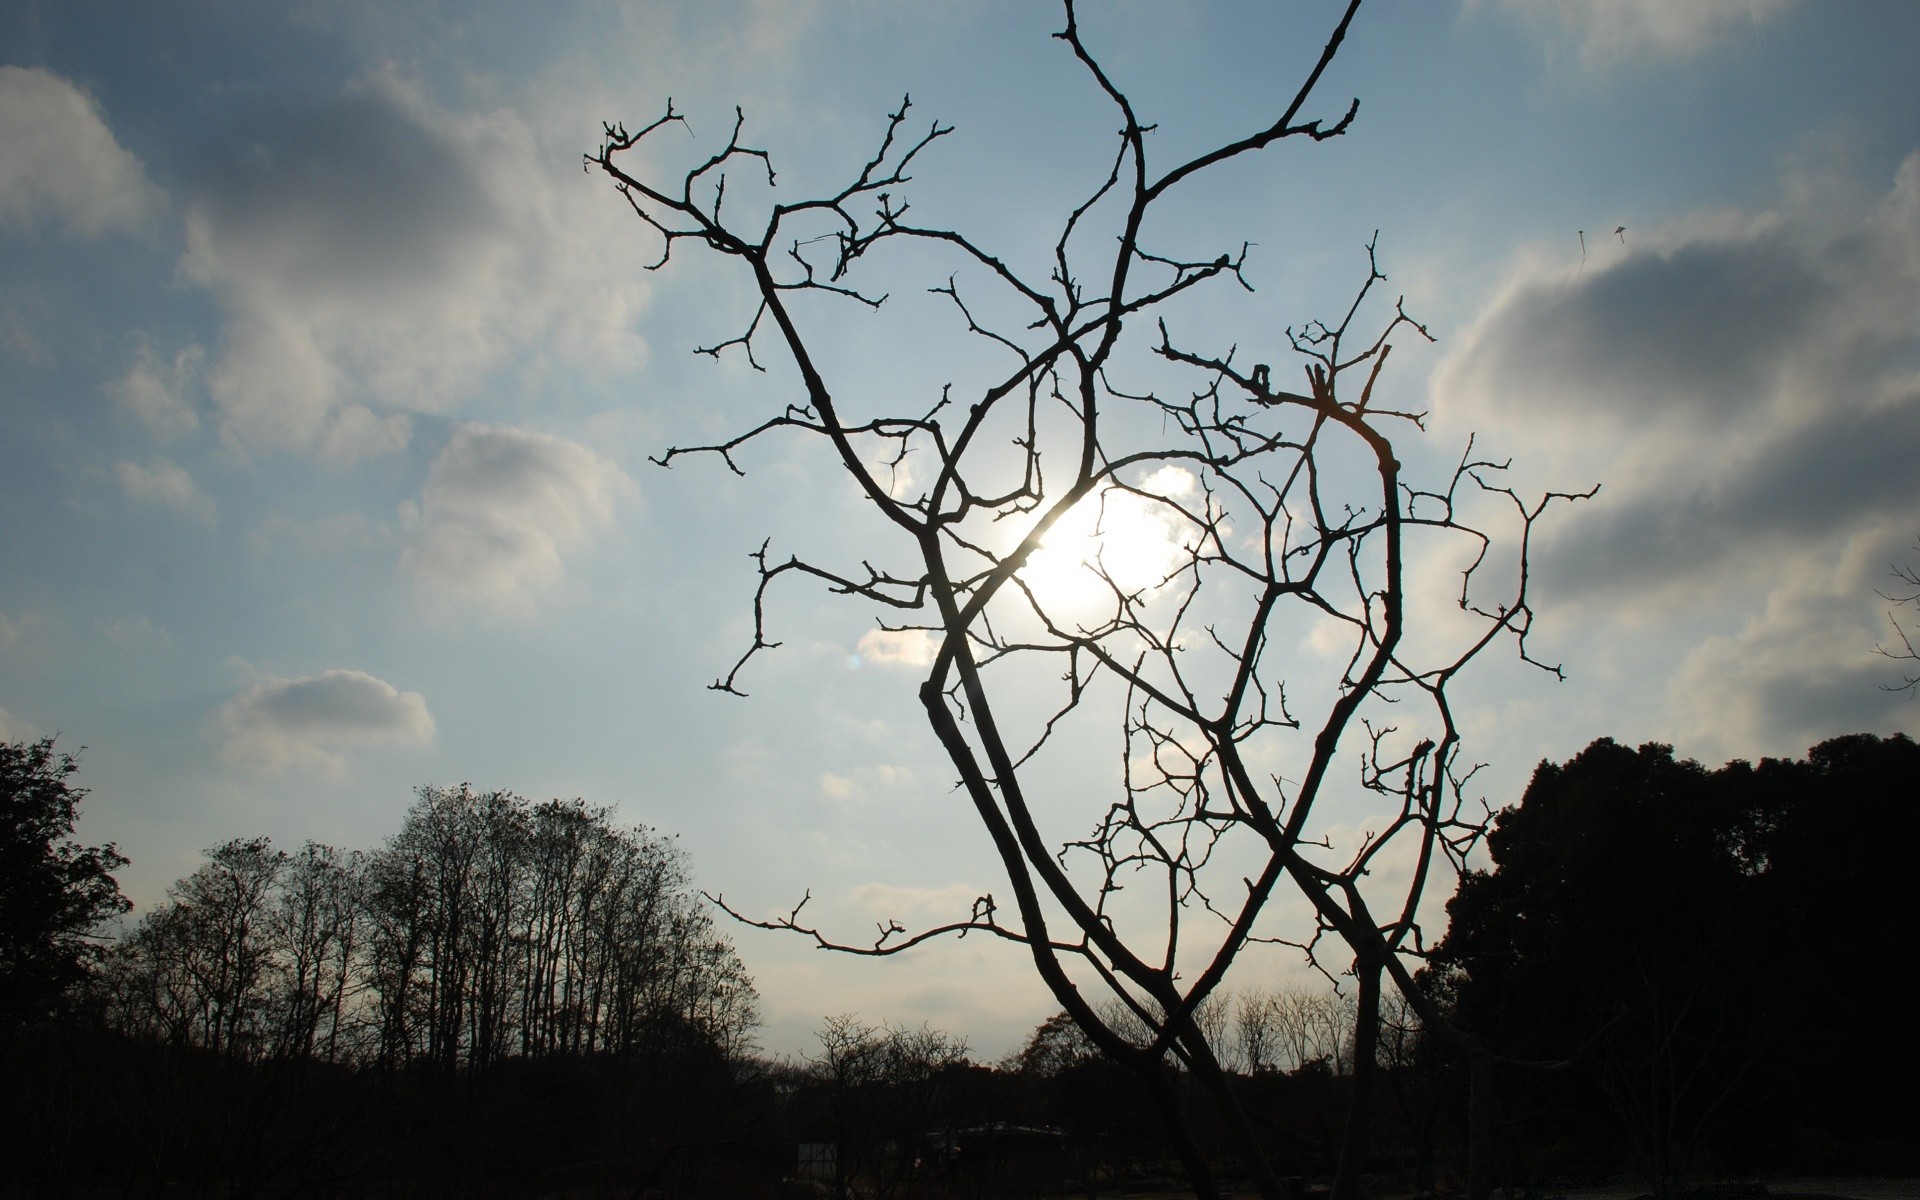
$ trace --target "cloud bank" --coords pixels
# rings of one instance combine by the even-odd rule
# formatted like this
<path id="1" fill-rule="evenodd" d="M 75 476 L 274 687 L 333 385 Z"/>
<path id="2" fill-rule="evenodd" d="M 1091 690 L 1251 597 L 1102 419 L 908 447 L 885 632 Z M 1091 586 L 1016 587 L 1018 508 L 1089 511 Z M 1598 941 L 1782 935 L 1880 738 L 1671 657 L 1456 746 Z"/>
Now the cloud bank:
<path id="1" fill-rule="evenodd" d="M 361 747 L 423 745 L 433 740 L 435 724 L 420 693 L 400 691 L 372 675 L 354 670 L 332 669 L 314 677 L 263 679 L 229 701 L 218 711 L 217 722 L 224 735 L 222 759 L 230 764 L 264 772 L 303 771 L 337 774 L 344 769 L 344 752 Z"/>

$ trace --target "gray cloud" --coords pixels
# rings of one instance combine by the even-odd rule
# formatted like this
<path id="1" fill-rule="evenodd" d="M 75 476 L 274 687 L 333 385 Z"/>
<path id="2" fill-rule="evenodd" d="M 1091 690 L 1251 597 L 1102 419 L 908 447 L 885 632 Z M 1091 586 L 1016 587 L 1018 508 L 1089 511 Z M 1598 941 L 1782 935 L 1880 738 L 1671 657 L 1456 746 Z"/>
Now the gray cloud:
<path id="1" fill-rule="evenodd" d="M 1667 596 L 1670 589 L 1704 585 L 1709 593 L 1719 585 L 1721 570 L 1773 548 L 1777 551 L 1842 536 L 1862 525 L 1911 510 L 1920 469 L 1920 394 L 1900 406 L 1863 412 L 1843 410 L 1771 432 L 1752 453 L 1719 464 L 1723 469 L 1621 490 L 1568 519 L 1560 536 L 1549 536 L 1542 577 L 1557 595 L 1615 599 L 1622 593 Z"/>
<path id="2" fill-rule="evenodd" d="M 1449 391 L 1481 392 L 1496 412 L 1516 417 L 1559 408 L 1569 415 L 1688 421 L 1725 420 L 1766 401 L 1769 387 L 1824 303 L 1832 304 L 1832 290 L 1800 252 L 1775 231 L 1735 238 L 1691 241 L 1569 276 L 1561 273 L 1526 279 L 1479 325 L 1448 379 Z"/>
<path id="3" fill-rule="evenodd" d="M 95 101 L 71 82 L 45 69 L 0 65 L 0 145 L 7 148 L 0 156 L 0 229 L 29 230 L 51 225 L 85 237 L 140 230 L 153 218 L 164 202 L 163 194 L 147 179 L 142 165 L 116 141 Z"/>
<path id="4" fill-rule="evenodd" d="M 1709 594 L 1786 548 L 1832 538 L 1883 519 L 1911 519 L 1920 470 L 1920 379 L 1913 374 L 1920 334 L 1907 317 L 1920 303 L 1920 154 L 1905 162 L 1882 204 L 1840 235 L 1822 230 L 1814 213 L 1689 225 L 1647 235 L 1647 248 L 1586 268 L 1525 266 L 1435 374 L 1436 407 L 1454 421 L 1479 427 L 1550 468 L 1562 482 L 1604 482 L 1602 497 L 1556 526 L 1542 546 L 1542 573 L 1558 596 L 1671 602 L 1675 588 Z"/>
<path id="5" fill-rule="evenodd" d="M 526 611 L 535 595 L 554 585 L 564 574 L 564 558 L 613 521 L 616 502 L 632 490 L 631 481 L 616 465 L 578 444 L 557 437 L 520 430 L 469 424 L 458 428 L 432 465 L 419 503 L 403 514 L 416 525 L 414 543 L 403 553 L 402 564 L 428 594 L 442 601 L 507 611 Z"/>
<path id="6" fill-rule="evenodd" d="M 1794 754 L 1828 737 L 1863 730 L 1889 732 L 1911 724 L 1915 714 L 1910 700 L 1885 689 L 1900 680 L 1899 666 L 1875 652 L 1876 640 L 1885 640 L 1887 604 L 1873 590 L 1887 584 L 1888 561 L 1910 561 L 1911 532 L 1886 527 L 1851 539 L 1834 562 L 1804 552 L 1782 560 L 1780 582 L 1769 592 L 1764 610 L 1739 629 L 1704 639 L 1681 663 L 1668 688 L 1668 701 L 1687 743 L 1715 756 L 1751 755 L 1755 746 Z"/>
<path id="7" fill-rule="evenodd" d="M 436 726 L 420 693 L 402 692 L 368 673 L 334 668 L 314 677 L 264 679 L 228 701 L 216 716 L 225 738 L 221 757 L 232 764 L 268 772 L 307 770 L 336 774 L 345 767 L 341 751 L 371 745 L 419 745 L 431 741 Z"/>
<path id="8" fill-rule="evenodd" d="M 408 291 L 458 272 L 476 237 L 485 240 L 500 218 L 468 149 L 390 88 L 354 92 L 310 108 L 285 111 L 209 171 L 195 197 L 190 219 L 196 242 L 192 266 L 216 278 L 228 271 L 248 271 L 252 287 L 296 289 L 307 304 L 345 303 Z"/>

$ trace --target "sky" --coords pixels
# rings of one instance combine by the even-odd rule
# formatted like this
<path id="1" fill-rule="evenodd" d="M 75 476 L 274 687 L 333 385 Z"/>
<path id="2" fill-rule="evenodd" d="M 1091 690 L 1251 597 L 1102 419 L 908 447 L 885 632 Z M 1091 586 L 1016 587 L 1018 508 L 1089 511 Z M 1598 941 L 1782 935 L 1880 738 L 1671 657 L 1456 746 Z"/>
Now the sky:
<path id="1" fill-rule="evenodd" d="M 417 786 L 466 782 L 539 798 L 579 796 L 679 837 L 700 885 L 751 913 L 786 911 L 810 889 L 814 919 L 856 941 L 887 917 L 939 921 L 996 885 L 991 850 L 913 702 L 917 676 L 856 604 L 796 587 L 769 606 L 779 650 L 754 662 L 740 699 L 706 689 L 751 641 L 752 552 L 764 539 L 858 562 L 872 533 L 847 482 L 797 444 L 756 449 L 742 479 L 710 459 L 655 466 L 649 456 L 748 428 L 794 395 L 792 375 L 691 352 L 737 333 L 752 303 L 728 264 L 683 247 L 656 273 L 657 242 L 583 160 L 608 120 L 643 126 L 673 102 L 701 154 L 724 141 L 736 106 L 796 197 L 857 172 L 899 101 L 955 127 L 915 169 L 915 210 L 1029 263 L 1107 166 L 1116 119 L 1055 33 L 1061 13 L 1040 0 L 489 3 L 3 1 L 0 43 L 0 736 L 82 748 L 83 841 L 118 843 L 127 895 L 149 906 L 213 844 L 241 835 L 369 848 L 396 830 Z M 1779 0 L 1368 0 L 1305 116 L 1360 112 L 1346 137 L 1232 164 L 1183 197 L 1181 236 L 1251 243 L 1248 292 L 1221 293 L 1220 320 L 1256 340 L 1345 306 L 1375 233 L 1388 286 L 1437 339 L 1397 350 L 1386 387 L 1431 419 L 1411 463 L 1457 459 L 1469 433 L 1524 489 L 1601 490 L 1540 530 L 1533 653 L 1564 668 L 1564 682 L 1496 653 L 1460 682 L 1456 700 L 1488 803 L 1515 803 L 1533 766 L 1599 738 L 1664 742 L 1702 761 L 1796 755 L 1838 733 L 1920 733 L 1920 701 L 1887 691 L 1891 569 L 1920 561 L 1920 5 Z M 1083 36 L 1148 122 L 1161 163 L 1272 121 L 1337 20 L 1336 5 L 1109 1 L 1084 6 Z M 762 993 L 769 1050 L 802 1052 L 827 1013 L 951 1030 L 994 1059 L 1054 1009 L 1019 951 L 969 938 L 876 963 L 817 952 L 801 939 L 741 928 L 733 936 Z M 920 394 L 967 354 L 938 299 L 904 288 L 878 333 L 851 315 L 823 316 L 817 332 L 852 388 Z M 1277 952 L 1242 964 L 1244 987 L 1298 977 L 1301 964 Z"/>

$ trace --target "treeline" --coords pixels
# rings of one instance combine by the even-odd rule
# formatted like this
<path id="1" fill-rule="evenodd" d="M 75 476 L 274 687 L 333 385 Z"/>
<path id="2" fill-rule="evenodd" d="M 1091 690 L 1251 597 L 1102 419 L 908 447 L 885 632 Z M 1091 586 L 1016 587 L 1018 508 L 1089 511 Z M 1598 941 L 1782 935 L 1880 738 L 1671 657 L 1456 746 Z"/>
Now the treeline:
<path id="1" fill-rule="evenodd" d="M 448 1070 L 476 1071 L 506 1056 L 575 1055 L 629 1057 L 664 1039 L 695 1037 L 730 1055 L 743 1048 L 756 1021 L 756 996 L 738 958 L 692 890 L 683 855 L 672 842 L 644 828 L 618 829 L 607 812 L 574 800 L 531 803 L 512 793 L 422 788 L 399 832 L 374 852 L 345 852 L 311 842 L 292 854 L 262 837 L 220 844 L 107 956 L 102 981 L 114 1026 L 161 1041 L 251 1060 L 289 1058 L 390 1066 L 427 1062 Z"/>

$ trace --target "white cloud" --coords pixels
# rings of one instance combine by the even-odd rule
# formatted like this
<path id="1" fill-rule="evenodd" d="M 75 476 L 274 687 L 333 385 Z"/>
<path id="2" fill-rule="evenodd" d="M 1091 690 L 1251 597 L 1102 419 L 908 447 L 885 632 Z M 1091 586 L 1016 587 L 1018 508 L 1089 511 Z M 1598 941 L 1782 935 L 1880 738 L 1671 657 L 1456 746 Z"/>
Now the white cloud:
<path id="1" fill-rule="evenodd" d="M 0 648 L 10 647 L 18 638 L 20 631 L 20 624 L 7 617 L 4 613 L 0 613 Z"/>
<path id="2" fill-rule="evenodd" d="M 930 666 L 936 657 L 940 640 L 932 631 L 914 629 L 902 630 L 872 629 L 863 634 L 856 645 L 856 654 L 861 661 L 881 665 L 914 668 Z"/>
<path id="3" fill-rule="evenodd" d="M 403 553 L 402 564 L 426 592 L 440 599 L 506 611 L 528 611 L 534 596 L 556 584 L 564 575 L 564 556 L 587 543 L 595 531 L 612 524 L 616 502 L 634 487 L 618 466 L 571 441 L 528 431 L 479 425 L 460 426 L 432 464 L 418 507 L 406 513 L 416 521 L 415 543 Z"/>
<path id="4" fill-rule="evenodd" d="M 106 390 L 123 410 L 138 420 L 155 437 L 161 440 L 173 440 L 199 429 L 200 421 L 191 398 L 204 373 L 205 353 L 199 345 L 190 345 L 178 352 L 169 363 L 149 345 L 144 343 L 139 347 L 134 364 L 123 377 L 108 384 Z"/>
<path id="5" fill-rule="evenodd" d="M 1551 56 L 1573 51 L 1587 70 L 1651 60 L 1681 62 L 1697 57 L 1717 44 L 1739 36 L 1783 15 L 1793 6 L 1795 0 L 1493 0 L 1499 8 L 1533 27 L 1545 40 Z"/>
<path id="6" fill-rule="evenodd" d="M 879 764 L 857 768 L 846 774 L 823 772 L 819 778 L 820 791 L 824 796 L 837 801 L 852 801 L 866 798 L 874 794 L 911 786 L 914 775 L 910 768 L 888 764 Z"/>
<path id="7" fill-rule="evenodd" d="M 187 206 L 184 275 L 214 292 L 227 314 L 222 348 L 208 379 L 224 437 L 242 449 L 321 452 L 342 461 L 398 450 L 410 435 L 407 413 L 450 411 L 518 355 L 558 355 L 578 365 L 628 367 L 642 351 L 634 320 L 644 300 L 641 241 L 594 182 L 562 168 L 579 150 L 548 145 L 512 110 L 465 116 L 436 108 L 390 74 L 363 81 L 329 100 L 272 114 L 203 179 Z"/>
<path id="8" fill-rule="evenodd" d="M 343 751 L 363 746 L 427 744 L 434 736 L 435 724 L 420 693 L 401 692 L 380 679 L 360 671 L 332 669 L 313 677 L 263 679 L 227 702 L 217 713 L 217 722 L 225 737 L 221 758 L 230 764 L 270 773 L 292 770 L 337 774 L 344 769 Z"/>
<path id="9" fill-rule="evenodd" d="M 114 478 L 128 498 L 138 503 L 162 507 L 212 523 L 216 517 L 214 504 L 198 486 L 187 471 L 165 458 L 155 458 L 144 464 L 122 460 L 114 465 Z"/>
<path id="10" fill-rule="evenodd" d="M 110 232 L 135 231 L 146 224 L 164 201 L 161 192 L 147 180 L 142 165 L 117 142 L 95 101 L 71 82 L 45 69 L 0 65 L 0 145 L 7 149 L 0 157 L 0 229 L 27 231 L 54 224 L 80 236 L 95 237 Z"/>
<path id="11" fill-rule="evenodd" d="M 165 651 L 173 648 L 174 638 L 170 631 L 154 622 L 145 614 L 113 619 L 97 621 L 94 627 L 121 650 L 130 652 Z"/>
<path id="12" fill-rule="evenodd" d="M 1920 153 L 1863 212 L 1795 202 L 1805 192 L 1789 183 L 1785 208 L 1750 219 L 1722 214 L 1651 230 L 1611 260 L 1579 266 L 1527 260 L 1435 374 L 1436 410 L 1449 424 L 1478 428 L 1559 487 L 1603 482 L 1600 497 L 1557 518 L 1536 543 L 1534 595 L 1549 626 L 1582 630 L 1593 657 L 1618 665 L 1657 643 L 1682 652 L 1629 670 L 1656 690 L 1667 680 L 1668 720 L 1721 754 L 1798 753 L 1819 736 L 1893 718 L 1877 685 L 1872 647 L 1884 637 L 1884 606 L 1873 593 L 1914 535 L 1920 480 L 1920 337 L 1910 315 L 1920 309 Z"/>

